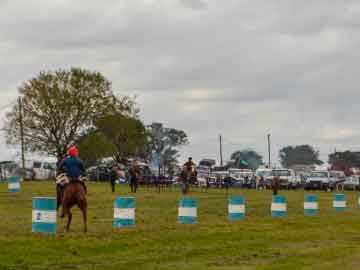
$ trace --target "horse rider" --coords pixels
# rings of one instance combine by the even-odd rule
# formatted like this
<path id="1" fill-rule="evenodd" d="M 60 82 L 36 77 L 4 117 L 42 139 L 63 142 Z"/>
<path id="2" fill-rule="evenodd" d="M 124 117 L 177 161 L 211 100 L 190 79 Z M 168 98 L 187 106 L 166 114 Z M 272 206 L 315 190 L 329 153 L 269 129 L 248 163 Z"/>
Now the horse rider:
<path id="1" fill-rule="evenodd" d="M 67 151 L 68 157 L 64 159 L 61 163 L 59 167 L 64 171 L 69 179 L 70 182 L 74 182 L 78 181 L 79 182 L 83 185 L 85 192 L 88 191 L 84 182 L 81 178 L 85 176 L 85 167 L 83 162 L 79 157 L 79 153 L 78 149 L 74 146 L 70 148 L 69 147 L 68 153 Z"/>
<path id="2" fill-rule="evenodd" d="M 182 188 L 183 194 L 186 194 L 188 191 L 190 182 L 194 179 L 192 178 L 196 178 L 197 174 L 196 169 L 196 164 L 192 161 L 192 157 L 189 157 L 187 162 L 183 165 L 183 169 L 181 173 L 182 181 Z M 190 175 L 190 180 L 189 178 Z"/>
<path id="3" fill-rule="evenodd" d="M 196 177 L 197 176 L 196 165 L 193 161 L 191 156 L 190 158 L 189 156 L 188 160 L 183 166 L 186 170 L 188 172 L 194 172 L 194 176 Z"/>
<path id="4" fill-rule="evenodd" d="M 132 163 L 130 170 L 129 168 L 130 182 L 131 192 L 136 193 L 138 186 L 138 181 L 141 175 L 141 172 L 138 161 L 136 160 L 135 159 Z"/>
<path id="5" fill-rule="evenodd" d="M 189 157 L 188 160 L 184 165 L 186 168 L 191 170 L 192 168 L 196 166 L 194 162 L 192 161 L 192 157 Z"/>

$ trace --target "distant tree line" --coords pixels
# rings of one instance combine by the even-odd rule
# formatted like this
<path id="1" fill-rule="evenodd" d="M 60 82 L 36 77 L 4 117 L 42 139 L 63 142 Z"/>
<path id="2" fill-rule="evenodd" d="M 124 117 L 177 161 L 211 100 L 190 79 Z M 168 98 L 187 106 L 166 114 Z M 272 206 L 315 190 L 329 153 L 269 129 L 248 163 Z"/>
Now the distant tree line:
<path id="1" fill-rule="evenodd" d="M 313 146 L 308 145 L 287 146 L 282 148 L 279 152 L 280 163 L 283 167 L 288 168 L 297 165 L 321 165 L 325 163 L 319 158 L 320 154 Z M 360 168 L 360 152 L 345 151 L 343 152 L 336 152 L 329 155 L 328 163 L 332 169 L 344 171 L 349 173 L 349 170 L 354 167 Z M 261 155 L 255 151 L 250 149 L 243 150 L 238 150 L 233 153 L 230 158 L 232 167 L 239 168 L 257 169 L 260 166 L 265 164 Z"/>

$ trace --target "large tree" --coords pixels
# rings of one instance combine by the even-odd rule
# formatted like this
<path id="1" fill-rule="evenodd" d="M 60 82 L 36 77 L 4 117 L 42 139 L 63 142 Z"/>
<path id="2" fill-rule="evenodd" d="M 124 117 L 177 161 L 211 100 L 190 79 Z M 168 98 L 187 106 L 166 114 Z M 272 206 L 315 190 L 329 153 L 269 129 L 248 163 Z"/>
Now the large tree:
<path id="1" fill-rule="evenodd" d="M 125 162 L 128 158 L 135 157 L 144 157 L 148 143 L 148 134 L 142 122 L 136 118 L 119 114 L 115 115 L 108 115 L 98 119 L 95 123 L 95 128 L 81 139 L 79 144 L 81 157 L 89 163 L 105 157 L 112 157 L 117 162 Z M 95 159 L 92 152 L 99 152 Z"/>
<path id="2" fill-rule="evenodd" d="M 109 142 L 109 141 L 102 133 L 94 129 L 82 137 L 77 144 L 79 149 L 81 158 L 85 163 L 87 167 L 96 165 L 100 160 L 109 157 L 113 157 L 116 152 L 116 146 Z"/>
<path id="3" fill-rule="evenodd" d="M 289 167 L 293 165 L 320 165 L 324 163 L 319 158 L 319 151 L 316 151 L 312 146 L 308 145 L 298 145 L 296 146 L 288 146 L 281 149 L 279 153 L 280 159 L 280 161 L 283 167 Z"/>
<path id="4" fill-rule="evenodd" d="M 250 169 L 255 170 L 261 165 L 263 165 L 263 158 L 260 154 L 253 150 L 249 149 L 244 149 L 246 150 L 236 151 L 232 154 L 230 158 L 234 161 L 234 166 L 237 168 L 246 168 Z"/>
<path id="5" fill-rule="evenodd" d="M 126 96 L 116 96 L 112 90 L 111 83 L 100 73 L 77 68 L 73 68 L 70 70 L 62 70 L 41 72 L 38 76 L 24 83 L 19 89 L 20 94 L 22 97 L 24 138 L 27 151 L 33 151 L 46 152 L 52 155 L 59 157 L 63 155 L 68 147 L 77 143 L 80 138 L 84 135 L 84 132 L 94 125 L 94 121 L 108 114 L 120 113 L 124 115 L 136 115 L 137 111 L 134 100 Z M 18 144 L 20 140 L 20 135 L 19 106 L 14 106 L 11 112 L 7 114 L 6 120 L 4 128 L 6 132 L 8 144 Z"/>
<path id="6" fill-rule="evenodd" d="M 329 159 L 328 163 L 332 165 L 345 166 L 351 167 L 355 167 L 359 166 L 359 161 L 358 154 L 357 154 L 354 152 L 349 151 L 345 151 L 343 152 L 336 152 L 329 155 Z"/>
<path id="7" fill-rule="evenodd" d="M 359 167 L 360 163 L 359 157 L 358 153 L 349 151 L 346 151 L 342 152 L 336 152 L 329 155 L 329 159 L 328 162 L 331 166 L 331 169 L 344 171 L 347 175 L 351 175 L 352 173 L 351 168 L 355 167 Z"/>
<path id="8" fill-rule="evenodd" d="M 169 168 L 172 164 L 176 163 L 179 156 L 179 147 L 180 147 L 189 143 L 187 135 L 184 131 L 172 128 L 165 128 L 162 124 L 158 123 L 153 123 L 150 128 L 149 131 L 151 138 L 148 150 L 148 155 L 150 160 L 155 156 L 159 157 L 160 165 Z"/>

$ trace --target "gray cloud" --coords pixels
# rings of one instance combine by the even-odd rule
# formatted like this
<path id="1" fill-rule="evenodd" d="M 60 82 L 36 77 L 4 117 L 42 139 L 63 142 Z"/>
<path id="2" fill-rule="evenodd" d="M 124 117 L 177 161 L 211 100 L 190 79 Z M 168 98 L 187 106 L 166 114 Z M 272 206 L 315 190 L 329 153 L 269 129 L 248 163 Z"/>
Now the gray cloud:
<path id="1" fill-rule="evenodd" d="M 144 121 L 162 121 L 171 126 L 186 129 L 193 142 L 184 149 L 184 156 L 190 154 L 197 158 L 217 155 L 217 136 L 222 132 L 227 154 L 239 147 L 251 147 L 266 153 L 266 133 L 272 132 L 274 144 L 274 157 L 281 146 L 286 144 L 311 143 L 318 147 L 325 157 L 336 145 L 340 149 L 352 148 L 357 149 L 360 124 L 356 120 L 360 110 L 357 105 L 359 80 L 360 8 L 358 1 L 309 1 L 230 0 L 226 1 L 180 0 L 107 1 L 101 4 L 97 1 L 4 1 L 0 2 L 0 70 L 2 77 L 0 84 L 0 106 L 16 98 L 16 89 L 23 81 L 35 76 L 40 70 L 79 66 L 100 71 L 113 81 L 114 88 L 120 93 L 138 95 Z"/>

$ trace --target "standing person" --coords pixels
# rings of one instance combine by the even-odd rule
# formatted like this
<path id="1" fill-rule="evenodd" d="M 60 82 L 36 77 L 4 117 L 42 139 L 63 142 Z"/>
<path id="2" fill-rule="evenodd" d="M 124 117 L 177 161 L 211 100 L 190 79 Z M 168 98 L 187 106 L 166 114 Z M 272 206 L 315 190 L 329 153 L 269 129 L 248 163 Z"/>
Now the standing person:
<path id="1" fill-rule="evenodd" d="M 118 168 L 117 166 L 113 166 L 110 173 L 110 183 L 113 194 L 115 191 L 115 187 L 116 181 L 118 177 L 117 176 L 117 172 Z"/>
<path id="2" fill-rule="evenodd" d="M 280 185 L 280 180 L 278 176 L 274 176 L 272 180 L 272 183 L 273 195 L 277 195 L 278 193 L 278 192 Z"/>
<path id="3" fill-rule="evenodd" d="M 189 157 L 188 160 L 184 165 L 190 172 L 193 167 L 194 169 L 196 165 L 195 164 L 192 160 L 192 157 Z"/>
<path id="4" fill-rule="evenodd" d="M 193 162 L 192 157 L 189 157 L 187 162 L 184 164 L 184 168 L 185 167 L 187 172 L 190 173 L 191 173 L 191 179 L 189 180 L 193 181 L 196 180 L 197 176 L 196 164 Z"/>
<path id="5" fill-rule="evenodd" d="M 131 192 L 136 193 L 138 186 L 138 181 L 140 177 L 141 174 L 139 165 L 137 161 L 135 159 L 132 163 L 131 167 L 129 171 L 130 178 L 130 182 Z"/>
<path id="6" fill-rule="evenodd" d="M 258 187 L 260 191 L 264 190 L 265 188 L 265 181 L 264 176 L 261 176 L 259 179 L 258 183 Z"/>

